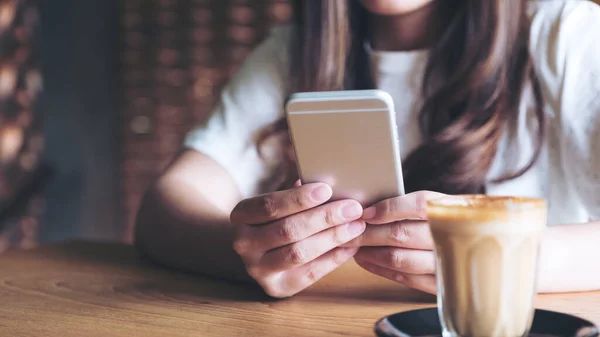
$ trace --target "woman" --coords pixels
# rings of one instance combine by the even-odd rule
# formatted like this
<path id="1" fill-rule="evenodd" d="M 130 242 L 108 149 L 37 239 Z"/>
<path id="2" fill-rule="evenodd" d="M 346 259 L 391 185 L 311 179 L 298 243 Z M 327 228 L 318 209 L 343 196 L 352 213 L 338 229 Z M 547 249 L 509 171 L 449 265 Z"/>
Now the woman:
<path id="1" fill-rule="evenodd" d="M 255 50 L 222 93 L 221 100 L 208 122 L 189 133 L 185 149 L 148 192 L 137 219 L 136 241 L 139 248 L 158 261 L 179 268 L 231 279 L 254 280 L 272 297 L 286 297 L 298 293 L 351 258 L 368 271 L 426 292 L 435 292 L 434 258 L 424 210 L 425 200 L 442 194 L 473 193 L 538 196 L 550 201 L 549 228 L 543 242 L 540 275 L 540 292 L 599 290 L 600 284 L 600 244 L 600 174 L 599 161 L 593 152 L 600 144 L 600 8 L 591 2 L 568 0 L 523 1 L 481 0 L 326 0 L 322 1 L 296 1 L 296 21 L 293 27 L 280 29 Z M 292 185 L 297 178 L 289 145 L 282 107 L 290 92 L 375 88 L 389 92 L 395 100 L 407 195 L 383 201 L 364 210 L 352 199 L 324 204 L 331 196 L 331 188 L 323 184 Z"/>

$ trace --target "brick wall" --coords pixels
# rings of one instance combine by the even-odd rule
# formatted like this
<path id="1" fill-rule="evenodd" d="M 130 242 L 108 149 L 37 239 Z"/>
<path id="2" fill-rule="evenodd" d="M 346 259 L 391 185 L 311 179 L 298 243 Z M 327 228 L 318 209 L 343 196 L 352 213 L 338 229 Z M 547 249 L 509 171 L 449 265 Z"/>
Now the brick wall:
<path id="1" fill-rule="evenodd" d="M 121 174 L 124 196 L 127 228 L 123 237 L 128 242 L 131 238 L 132 222 L 141 197 L 149 183 L 156 177 L 179 149 L 184 135 L 194 125 L 206 119 L 222 86 L 256 44 L 262 40 L 272 26 L 286 22 L 292 13 L 286 0 L 160 0 L 155 1 L 137 0 L 121 0 L 121 67 L 123 126 L 123 146 Z"/>

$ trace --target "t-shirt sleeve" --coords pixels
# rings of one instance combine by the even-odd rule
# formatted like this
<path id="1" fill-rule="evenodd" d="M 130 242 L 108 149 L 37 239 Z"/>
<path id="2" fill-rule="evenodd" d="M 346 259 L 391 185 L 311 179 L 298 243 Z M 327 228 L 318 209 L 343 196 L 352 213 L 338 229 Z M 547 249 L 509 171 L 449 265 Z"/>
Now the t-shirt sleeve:
<path id="1" fill-rule="evenodd" d="M 560 123 L 556 123 L 560 128 L 561 160 L 568 184 L 587 212 L 590 220 L 600 220 L 600 6 L 588 1 L 566 1 L 558 20 L 548 28 L 550 40 L 547 46 L 548 54 L 545 72 L 547 77 L 555 76 L 554 87 L 549 90 L 555 92 L 546 103 L 554 106 L 557 113 L 553 118 L 560 118 Z"/>
<path id="2" fill-rule="evenodd" d="M 270 167 L 259 155 L 256 144 L 256 138 L 259 132 L 282 117 L 285 99 L 288 88 L 288 43 L 290 32 L 290 27 L 281 27 L 274 30 L 269 37 L 250 54 L 237 72 L 223 89 L 218 102 L 207 121 L 189 132 L 183 144 L 186 148 L 198 151 L 210 157 L 222 166 L 232 177 L 237 185 L 242 196 L 246 197 L 256 193 L 261 180 L 270 175 Z"/>

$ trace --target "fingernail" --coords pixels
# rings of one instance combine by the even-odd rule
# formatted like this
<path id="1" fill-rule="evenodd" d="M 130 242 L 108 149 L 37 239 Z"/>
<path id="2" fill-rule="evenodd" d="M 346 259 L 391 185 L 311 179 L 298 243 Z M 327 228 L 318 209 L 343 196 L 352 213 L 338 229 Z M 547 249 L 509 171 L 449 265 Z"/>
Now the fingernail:
<path id="1" fill-rule="evenodd" d="M 342 212 L 343 217 L 347 219 L 355 219 L 361 216 L 362 210 L 362 209 L 358 204 L 354 203 L 347 205 L 343 207 Z"/>
<path id="2" fill-rule="evenodd" d="M 355 236 L 363 233 L 365 229 L 365 223 L 361 221 L 355 221 L 348 224 L 348 231 L 351 236 Z"/>
<path id="3" fill-rule="evenodd" d="M 374 207 L 369 207 L 363 211 L 362 218 L 366 220 L 374 218 L 376 214 L 376 208 Z"/>
<path id="4" fill-rule="evenodd" d="M 316 188 L 312 191 L 311 196 L 315 202 L 324 202 L 328 200 L 332 195 L 332 189 L 327 186 L 321 186 Z"/>

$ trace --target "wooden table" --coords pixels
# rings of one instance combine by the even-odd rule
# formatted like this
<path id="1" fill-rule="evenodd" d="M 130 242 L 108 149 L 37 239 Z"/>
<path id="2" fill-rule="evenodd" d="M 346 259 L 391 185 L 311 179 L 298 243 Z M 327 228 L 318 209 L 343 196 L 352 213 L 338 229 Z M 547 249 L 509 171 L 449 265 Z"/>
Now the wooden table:
<path id="1" fill-rule="evenodd" d="M 418 308 L 436 306 L 433 297 L 408 290 L 369 274 L 349 263 L 300 295 L 288 300 L 271 300 L 254 288 L 200 277 L 191 276 L 159 268 L 139 257 L 133 248 L 127 245 L 73 242 L 26 251 L 13 251 L 0 256 L 0 336 L 103 336 L 145 337 L 186 336 L 266 336 L 373 336 L 372 327 L 376 320 L 390 313 Z M 538 298 L 538 307 L 577 314 L 600 323 L 600 292 L 588 293 L 548 295 Z"/>

